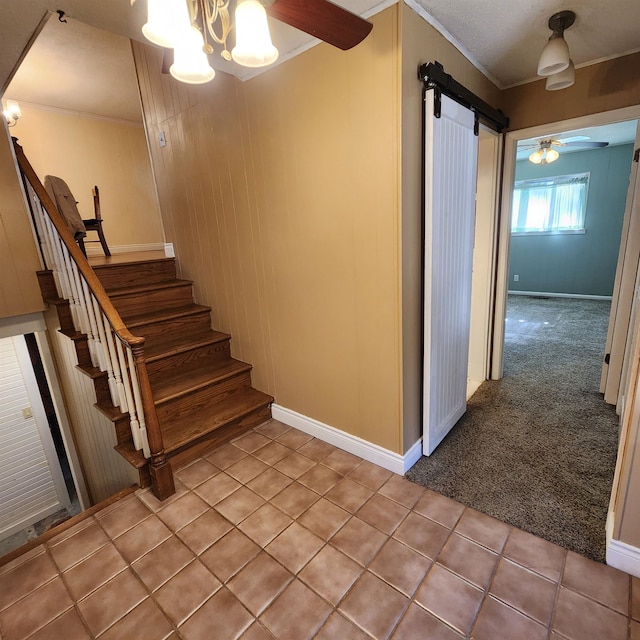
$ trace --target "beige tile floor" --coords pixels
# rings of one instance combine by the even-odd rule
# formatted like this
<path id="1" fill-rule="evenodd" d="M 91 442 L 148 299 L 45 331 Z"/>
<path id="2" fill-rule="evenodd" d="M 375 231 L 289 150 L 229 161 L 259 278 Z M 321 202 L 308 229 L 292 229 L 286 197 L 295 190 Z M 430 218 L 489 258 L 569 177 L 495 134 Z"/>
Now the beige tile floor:
<path id="1" fill-rule="evenodd" d="M 471 638 L 478 640 L 640 640 L 640 581 L 513 528 L 280 423 L 271 420 L 233 442 L 214 451 L 177 473 L 177 495 L 160 504 L 148 490 L 138 490 L 0 568 L 0 632 L 1 640 L 171 638 L 201 639 L 357 640 L 373 638 L 448 640 Z"/>

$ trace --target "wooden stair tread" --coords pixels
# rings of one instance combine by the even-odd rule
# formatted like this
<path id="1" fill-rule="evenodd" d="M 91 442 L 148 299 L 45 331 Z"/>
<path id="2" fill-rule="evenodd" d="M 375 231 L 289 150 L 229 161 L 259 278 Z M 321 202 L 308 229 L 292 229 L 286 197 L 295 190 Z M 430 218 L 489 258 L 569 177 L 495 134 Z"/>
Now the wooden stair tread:
<path id="1" fill-rule="evenodd" d="M 148 313 L 127 315 L 123 316 L 123 318 L 130 329 L 155 322 L 159 322 L 185 316 L 208 312 L 210 311 L 210 307 L 194 304 L 191 304 L 180 307 L 172 308 L 166 311 L 157 311 Z"/>
<path id="2" fill-rule="evenodd" d="M 162 378 L 152 383 L 152 388 L 156 406 L 187 394 L 217 383 L 234 376 L 251 370 L 251 365 L 234 359 L 230 359 L 222 362 L 208 361 L 197 361 L 184 364 L 167 371 Z"/>
<path id="3" fill-rule="evenodd" d="M 179 333 L 173 334 L 168 333 L 156 338 L 153 343 L 145 346 L 145 360 L 149 363 L 170 355 L 175 355 L 199 347 L 217 343 L 230 339 L 230 335 L 209 329 L 188 334 Z"/>
<path id="4" fill-rule="evenodd" d="M 140 285 L 113 288 L 105 289 L 111 299 L 130 295 L 142 294 L 162 289 L 178 288 L 192 285 L 193 281 L 173 278 L 175 279 L 167 280 Z"/>
<path id="5" fill-rule="evenodd" d="M 215 412 L 207 406 L 190 413 L 182 419 L 178 418 L 171 421 L 171 424 L 162 426 L 162 430 L 165 452 L 168 454 L 185 446 L 239 418 L 244 416 L 271 403 L 274 399 L 268 395 L 250 387 L 246 387 L 234 393 L 215 405 Z"/>
<path id="6" fill-rule="evenodd" d="M 106 260 L 100 256 L 93 256 L 89 257 L 89 262 L 93 270 L 95 271 L 126 265 L 133 265 L 137 266 L 145 264 L 150 264 L 164 262 L 171 262 L 175 261 L 175 257 L 151 257 L 146 259 L 142 259 L 132 256 L 129 259 L 129 254 L 116 254 L 108 258 L 106 262 L 99 262 L 99 260 Z"/>

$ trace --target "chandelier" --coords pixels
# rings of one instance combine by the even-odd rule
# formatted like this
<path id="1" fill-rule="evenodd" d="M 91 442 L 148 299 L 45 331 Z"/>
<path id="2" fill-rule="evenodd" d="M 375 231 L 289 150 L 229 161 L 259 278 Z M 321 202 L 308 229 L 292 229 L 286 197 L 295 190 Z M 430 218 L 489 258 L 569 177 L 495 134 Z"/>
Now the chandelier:
<path id="1" fill-rule="evenodd" d="M 143 35 L 154 44 L 174 50 L 174 60 L 169 70 L 170 74 L 179 81 L 197 85 L 214 79 L 215 73 L 206 56 L 214 53 L 212 42 L 222 47 L 221 56 L 226 61 L 234 61 L 246 67 L 261 67 L 274 63 L 278 56 L 278 51 L 271 41 L 265 8 L 258 0 L 238 0 L 235 12 L 235 26 L 232 22 L 229 7 L 229 0 L 147 0 L 148 19 L 142 28 Z M 235 29 L 235 45 L 230 52 L 227 46 L 227 40 L 232 29 Z"/>

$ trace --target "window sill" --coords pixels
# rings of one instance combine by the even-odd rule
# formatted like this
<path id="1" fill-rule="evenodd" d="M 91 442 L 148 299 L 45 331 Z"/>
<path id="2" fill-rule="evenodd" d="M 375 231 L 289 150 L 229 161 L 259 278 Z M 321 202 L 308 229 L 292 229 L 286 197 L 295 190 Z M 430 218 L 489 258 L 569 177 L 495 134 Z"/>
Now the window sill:
<path id="1" fill-rule="evenodd" d="M 583 229 L 577 229 L 573 230 L 565 230 L 543 231 L 512 231 L 511 234 L 513 236 L 529 236 L 552 235 L 568 235 L 585 234 L 587 230 Z"/>

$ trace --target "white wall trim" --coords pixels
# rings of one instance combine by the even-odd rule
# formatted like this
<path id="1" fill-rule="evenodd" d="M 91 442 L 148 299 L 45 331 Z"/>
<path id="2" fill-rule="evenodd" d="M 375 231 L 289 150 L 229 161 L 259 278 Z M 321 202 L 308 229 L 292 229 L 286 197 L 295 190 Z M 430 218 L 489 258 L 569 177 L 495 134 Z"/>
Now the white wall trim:
<path id="1" fill-rule="evenodd" d="M 565 293 L 545 292 L 523 291 L 518 291 L 508 290 L 509 295 L 540 297 L 554 297 L 565 298 L 582 299 L 605 300 L 611 301 L 613 296 L 606 296 L 586 294 Z"/>
<path id="2" fill-rule="evenodd" d="M 165 251 L 166 244 L 163 241 L 158 243 L 139 244 L 123 245 L 109 246 L 110 252 L 113 254 L 121 254 L 134 252 L 155 251 Z M 101 247 L 95 246 L 87 246 L 87 256 L 99 256 L 104 255 Z"/>
<path id="3" fill-rule="evenodd" d="M 39 312 L 6 318 L 0 318 L 0 338 L 4 338 L 33 333 L 40 331 L 46 331 L 46 325 L 44 317 L 41 312 Z"/>
<path id="4" fill-rule="evenodd" d="M 609 539 L 607 542 L 606 553 L 606 563 L 610 566 L 626 572 L 636 577 L 640 577 L 640 549 L 618 540 Z"/>
<path id="5" fill-rule="evenodd" d="M 377 445 L 279 405 L 273 404 L 271 408 L 273 418 L 277 420 L 355 455 L 400 475 L 404 474 L 422 455 L 422 440 L 417 441 L 404 456 L 386 449 Z"/>

